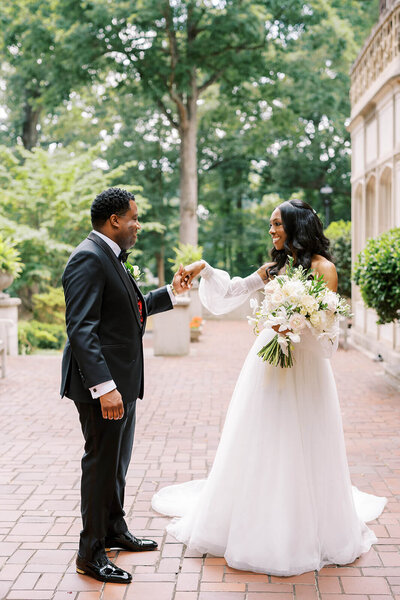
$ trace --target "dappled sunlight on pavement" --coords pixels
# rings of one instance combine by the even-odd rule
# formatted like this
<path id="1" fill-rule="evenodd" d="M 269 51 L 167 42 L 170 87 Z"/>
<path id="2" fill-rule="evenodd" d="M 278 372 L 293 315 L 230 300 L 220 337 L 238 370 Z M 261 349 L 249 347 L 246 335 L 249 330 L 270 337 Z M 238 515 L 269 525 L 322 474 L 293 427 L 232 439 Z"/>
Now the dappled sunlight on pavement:
<path id="1" fill-rule="evenodd" d="M 378 544 L 349 567 L 325 567 L 319 574 L 307 573 L 297 577 L 280 578 L 230 569 L 223 559 L 186 551 L 184 546 L 165 534 L 164 527 L 169 520 L 153 512 L 150 507 L 151 496 L 158 488 L 174 482 L 204 477 L 212 464 L 230 397 L 242 363 L 254 338 L 246 322 L 210 321 L 205 324 L 200 343 L 192 343 L 189 357 L 153 357 L 151 335 L 145 338 L 146 370 L 145 400 L 139 401 L 135 448 L 129 472 L 125 505 L 130 529 L 136 535 L 158 540 L 159 551 L 145 553 L 111 552 L 114 562 L 134 573 L 131 585 L 104 584 L 75 573 L 75 556 L 80 528 L 80 461 L 83 447 L 77 412 L 73 403 L 58 396 L 60 361 L 59 356 L 25 356 L 8 358 L 8 378 L 0 381 L 1 421 L 0 527 L 0 599 L 18 600 L 261 600 L 268 597 L 272 600 L 345 600 L 383 600 L 400 596 L 400 397 L 384 380 L 382 365 L 353 350 L 339 351 L 332 361 L 341 401 L 348 456 L 353 483 L 364 491 L 387 496 L 390 502 L 381 517 L 370 525 L 379 539 Z"/>

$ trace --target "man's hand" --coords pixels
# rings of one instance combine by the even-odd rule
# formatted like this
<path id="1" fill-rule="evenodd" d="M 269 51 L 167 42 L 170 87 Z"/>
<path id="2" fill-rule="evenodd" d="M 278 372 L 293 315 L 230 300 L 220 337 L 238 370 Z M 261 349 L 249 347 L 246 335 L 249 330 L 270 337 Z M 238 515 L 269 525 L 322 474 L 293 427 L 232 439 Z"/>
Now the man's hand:
<path id="1" fill-rule="evenodd" d="M 183 280 L 190 286 L 194 278 L 199 275 L 201 271 L 205 268 L 206 264 L 204 260 L 200 260 L 193 263 L 184 267 L 182 274 Z"/>
<path id="2" fill-rule="evenodd" d="M 174 289 L 177 294 L 180 294 L 190 289 L 190 283 L 187 282 L 183 277 L 184 268 L 182 264 L 181 264 L 178 271 L 175 274 L 173 278 L 172 285 Z"/>
<path id="3" fill-rule="evenodd" d="M 124 414 L 124 408 L 121 395 L 117 389 L 111 391 L 101 396 L 100 397 L 100 401 L 103 419 L 117 420 L 122 418 Z"/>

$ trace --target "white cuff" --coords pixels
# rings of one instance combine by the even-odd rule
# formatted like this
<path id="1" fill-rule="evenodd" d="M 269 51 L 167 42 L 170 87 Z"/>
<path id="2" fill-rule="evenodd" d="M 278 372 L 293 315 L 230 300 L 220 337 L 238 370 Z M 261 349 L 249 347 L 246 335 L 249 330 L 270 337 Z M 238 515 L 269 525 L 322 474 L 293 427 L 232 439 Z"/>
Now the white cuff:
<path id="1" fill-rule="evenodd" d="M 260 289 L 264 288 L 265 283 L 264 282 L 258 272 L 255 272 L 243 279 L 246 284 L 247 288 L 249 292 L 253 292 Z"/>
<path id="2" fill-rule="evenodd" d="M 91 387 L 89 389 L 93 399 L 96 399 L 105 394 L 111 391 L 117 387 L 114 381 L 115 380 L 110 380 L 108 381 L 107 381 Z"/>
<path id="3" fill-rule="evenodd" d="M 201 277 L 205 279 L 209 279 L 211 277 L 214 270 L 214 268 L 206 262 L 205 263 L 205 267 L 201 272 Z"/>
<path id="4" fill-rule="evenodd" d="M 177 303 L 177 299 L 173 292 L 171 288 L 172 284 L 168 284 L 167 286 L 167 290 L 171 300 L 173 306 L 175 306 Z"/>

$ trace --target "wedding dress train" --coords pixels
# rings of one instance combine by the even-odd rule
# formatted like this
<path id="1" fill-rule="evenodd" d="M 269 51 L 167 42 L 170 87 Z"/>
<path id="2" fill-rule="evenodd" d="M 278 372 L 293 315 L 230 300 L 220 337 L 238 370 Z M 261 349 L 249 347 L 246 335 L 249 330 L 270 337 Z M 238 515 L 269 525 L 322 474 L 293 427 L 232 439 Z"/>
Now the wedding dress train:
<path id="1" fill-rule="evenodd" d="M 349 564 L 369 549 L 376 539 L 374 534 L 364 523 L 379 517 L 387 499 L 363 493 L 351 486 L 336 387 L 328 357 L 333 349 L 319 342 L 308 332 L 294 350 L 294 367 L 285 369 L 271 366 L 260 359 L 256 354 L 276 333 L 266 328 L 256 339 L 244 363 L 230 403 L 215 460 L 207 479 L 188 482 L 163 488 L 152 497 L 152 508 L 159 513 L 180 518 L 171 522 L 166 529 L 170 534 L 193 549 L 225 558 L 228 564 L 234 568 L 283 576 L 288 576 L 318 569 L 327 564 Z M 200 285 L 201 301 L 214 312 L 230 311 L 263 285 L 257 273 L 245 279 L 230 279 L 228 274 L 208 266 Z"/>

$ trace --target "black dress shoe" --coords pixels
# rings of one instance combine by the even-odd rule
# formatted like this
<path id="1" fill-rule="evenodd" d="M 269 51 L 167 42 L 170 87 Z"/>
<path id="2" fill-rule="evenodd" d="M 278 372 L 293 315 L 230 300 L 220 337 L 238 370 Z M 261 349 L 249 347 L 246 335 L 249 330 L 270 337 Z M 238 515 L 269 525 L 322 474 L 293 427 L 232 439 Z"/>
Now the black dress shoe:
<path id="1" fill-rule="evenodd" d="M 76 572 L 80 574 L 85 574 L 97 580 L 104 582 L 127 584 L 131 582 L 132 578 L 131 574 L 121 569 L 109 561 L 107 557 L 103 557 L 99 559 L 91 561 L 87 561 L 83 559 L 78 555 L 76 562 Z"/>
<path id="2" fill-rule="evenodd" d="M 157 549 L 158 545 L 156 541 L 145 539 L 141 539 L 134 537 L 128 530 L 128 532 L 114 536 L 114 537 L 105 539 L 105 546 L 106 550 L 110 550 L 112 548 L 121 548 L 121 549 L 133 552 L 139 552 L 155 550 Z"/>

